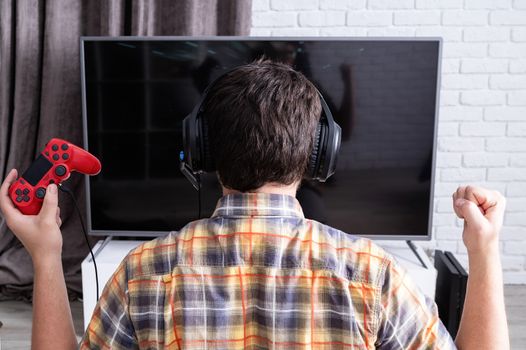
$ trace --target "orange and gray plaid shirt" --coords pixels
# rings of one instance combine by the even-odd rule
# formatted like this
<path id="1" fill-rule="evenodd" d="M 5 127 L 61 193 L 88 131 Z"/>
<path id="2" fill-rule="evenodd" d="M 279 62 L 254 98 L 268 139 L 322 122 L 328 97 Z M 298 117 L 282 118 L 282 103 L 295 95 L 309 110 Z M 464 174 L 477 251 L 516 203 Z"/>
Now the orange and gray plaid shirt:
<path id="1" fill-rule="evenodd" d="M 81 344 L 81 348 L 100 349 L 104 348 L 121 349 L 141 348 L 204 349 L 352 348 L 357 349 L 450 349 L 456 347 L 438 317 L 435 304 L 422 294 L 392 257 L 369 240 L 353 236 L 304 217 L 300 205 L 294 197 L 274 194 L 235 194 L 221 197 L 211 218 L 191 222 L 179 231 L 144 244 L 131 251 L 106 285 Z"/>

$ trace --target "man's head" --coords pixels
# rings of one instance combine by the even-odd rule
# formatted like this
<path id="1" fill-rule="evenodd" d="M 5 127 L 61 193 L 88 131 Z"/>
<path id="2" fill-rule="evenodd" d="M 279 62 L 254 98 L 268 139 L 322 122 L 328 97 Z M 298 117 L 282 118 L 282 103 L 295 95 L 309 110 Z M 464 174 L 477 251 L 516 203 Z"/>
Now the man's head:
<path id="1" fill-rule="evenodd" d="M 213 85 L 203 106 L 208 123 L 210 147 L 220 181 L 225 188 L 245 192 L 253 191 L 267 184 L 289 185 L 300 182 L 307 167 L 316 129 L 321 113 L 320 98 L 314 85 L 302 74 L 283 64 L 262 60 L 239 67 L 225 75 Z"/>

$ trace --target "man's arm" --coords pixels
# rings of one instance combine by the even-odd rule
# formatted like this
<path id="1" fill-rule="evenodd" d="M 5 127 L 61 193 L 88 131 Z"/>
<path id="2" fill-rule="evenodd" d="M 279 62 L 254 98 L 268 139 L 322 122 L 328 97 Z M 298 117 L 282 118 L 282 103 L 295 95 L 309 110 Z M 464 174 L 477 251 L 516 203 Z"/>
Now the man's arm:
<path id="1" fill-rule="evenodd" d="M 77 345 L 62 267 L 61 255 L 62 245 L 62 238 L 60 228 L 61 221 L 59 215 L 57 186 L 53 184 L 48 186 L 41 211 L 38 215 L 23 215 L 13 204 L 8 195 L 8 188 L 17 178 L 17 171 L 12 169 L 0 188 L 0 208 L 8 226 L 23 244 L 31 255 L 34 267 L 34 282 L 32 344 L 32 349 L 76 349 Z"/>
<path id="2" fill-rule="evenodd" d="M 468 186 L 459 188 L 453 196 L 454 202 L 454 208 L 457 216 L 464 219 L 464 225 L 463 240 L 468 250 L 469 272 L 466 297 L 459 330 L 455 342 L 459 349 L 510 349 L 507 321 L 504 302 L 503 284 L 498 239 L 499 232 L 502 226 L 503 215 L 505 206 L 505 199 L 497 192 L 475 187 Z"/>
<path id="3" fill-rule="evenodd" d="M 459 188 L 453 196 L 455 213 L 464 220 L 463 240 L 468 250 L 469 266 L 468 288 L 460 327 L 455 344 L 439 319 L 436 304 L 424 296 L 407 276 L 405 271 L 394 260 L 386 267 L 380 305 L 381 315 L 378 330 L 377 349 L 424 349 L 433 348 L 448 349 L 456 347 L 462 350 L 481 349 L 509 349 L 509 340 L 503 296 L 502 274 L 498 246 L 498 234 L 502 225 L 505 201 L 499 193 L 480 188 L 468 186 Z"/>
<path id="4" fill-rule="evenodd" d="M 77 349 L 77 343 L 67 293 L 63 272 L 61 258 L 57 257 L 48 261 L 42 261 L 34 264 L 33 318 L 32 329 L 32 349 Z"/>
<path id="5" fill-rule="evenodd" d="M 424 295 L 401 265 L 391 257 L 385 270 L 379 306 L 380 316 L 375 345 L 377 349 L 414 349 L 439 349 L 443 350 L 456 349 L 454 342 L 447 330 L 439 319 L 437 307 L 433 300 Z"/>

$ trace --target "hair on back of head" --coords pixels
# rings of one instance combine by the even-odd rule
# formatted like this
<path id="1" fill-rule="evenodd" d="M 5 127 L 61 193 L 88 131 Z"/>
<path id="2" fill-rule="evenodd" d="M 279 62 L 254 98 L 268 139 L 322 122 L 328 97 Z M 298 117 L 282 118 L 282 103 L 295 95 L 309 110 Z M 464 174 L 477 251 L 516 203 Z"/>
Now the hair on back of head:
<path id="1" fill-rule="evenodd" d="M 210 90 L 204 103 L 204 114 L 207 119 L 210 149 L 220 181 L 227 188 L 244 192 L 249 192 L 257 189 L 268 183 L 275 183 L 289 185 L 302 179 L 307 167 L 312 148 L 316 129 L 321 113 L 321 104 L 317 89 L 304 75 L 285 64 L 262 58 L 234 69 L 216 81 Z"/>

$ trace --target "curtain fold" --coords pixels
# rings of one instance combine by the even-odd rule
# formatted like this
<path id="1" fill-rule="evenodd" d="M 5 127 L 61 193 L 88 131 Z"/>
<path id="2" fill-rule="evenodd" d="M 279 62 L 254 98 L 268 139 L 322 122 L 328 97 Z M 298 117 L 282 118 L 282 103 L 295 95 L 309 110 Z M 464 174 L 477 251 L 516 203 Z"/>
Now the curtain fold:
<path id="1" fill-rule="evenodd" d="M 80 80 L 80 36 L 227 35 L 248 35 L 250 29 L 251 11 L 251 0 L 67 0 L 0 0 L 0 175 L 3 179 L 12 167 L 24 171 L 50 138 L 57 137 L 66 139 L 76 144 L 82 144 L 81 91 Z M 33 273 L 31 259 L 16 237 L 10 232 L 0 213 L 0 299 L 31 299 Z M 67 286 L 71 296 L 78 296 L 81 292 L 80 262 L 88 253 L 77 215 L 69 198 L 60 193 L 61 214 L 63 221 L 63 263 Z M 66 185 L 74 191 L 83 212 L 85 212 L 83 182 L 83 176 L 74 173 Z"/>

